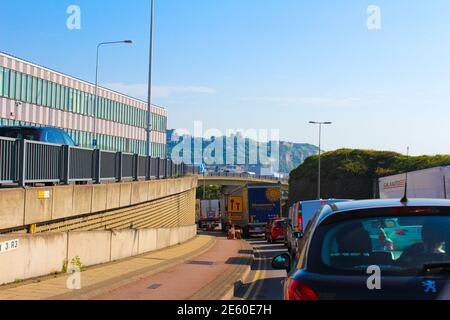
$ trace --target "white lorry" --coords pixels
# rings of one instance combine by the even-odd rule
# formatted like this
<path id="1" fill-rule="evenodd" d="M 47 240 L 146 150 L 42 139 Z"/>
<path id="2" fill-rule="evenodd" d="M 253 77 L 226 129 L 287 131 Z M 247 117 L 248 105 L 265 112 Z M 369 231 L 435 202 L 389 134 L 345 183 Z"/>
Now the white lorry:
<path id="1" fill-rule="evenodd" d="M 220 200 L 200 200 L 200 218 L 199 222 L 200 228 L 206 228 L 210 230 L 222 230 L 221 221 L 221 207 L 223 207 Z"/>
<path id="2" fill-rule="evenodd" d="M 407 176 L 407 194 L 408 198 L 423 198 L 446 199 L 450 199 L 450 166 L 438 167 L 401 174 L 380 178 L 379 181 L 380 199 L 391 199 L 402 198 L 405 192 L 406 174 Z"/>

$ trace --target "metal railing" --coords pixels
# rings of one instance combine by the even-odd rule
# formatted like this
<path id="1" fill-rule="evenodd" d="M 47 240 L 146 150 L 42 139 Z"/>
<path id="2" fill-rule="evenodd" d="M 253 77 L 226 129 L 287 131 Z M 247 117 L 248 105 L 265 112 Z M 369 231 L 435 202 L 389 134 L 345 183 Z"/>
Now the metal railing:
<path id="1" fill-rule="evenodd" d="M 80 182 L 94 183 L 176 178 L 191 175 L 200 175 L 199 166 L 177 163 L 172 160 L 148 157 L 140 155 L 120 152 L 115 152 L 52 144 L 26 140 L 18 140 L 0 137 L 0 184 L 17 184 L 22 187 L 27 184 L 42 183 L 65 184 Z M 233 173 L 224 172 L 220 173 L 207 173 L 208 176 L 231 177 L 285 182 L 286 180 L 272 176 L 256 175 L 245 173 Z"/>
<path id="2" fill-rule="evenodd" d="M 249 179 L 264 180 L 277 181 L 284 182 L 288 182 L 288 179 L 284 178 L 274 177 L 276 176 L 262 175 L 258 175 L 246 173 L 242 173 L 222 172 L 211 172 L 204 175 L 211 177 L 225 177 L 238 178 Z"/>
<path id="3" fill-rule="evenodd" d="M 90 149 L 25 140 L 18 140 L 0 137 L 0 184 L 17 184 L 23 187 L 27 184 L 42 183 L 67 184 L 77 182 L 87 182 L 100 183 L 106 181 L 119 182 L 129 180 L 141 180 L 177 178 L 191 174 L 195 175 L 199 173 L 198 167 L 181 163 L 176 163 L 171 160 L 141 156 L 141 155 L 119 152 L 103 151 L 96 149 Z"/>

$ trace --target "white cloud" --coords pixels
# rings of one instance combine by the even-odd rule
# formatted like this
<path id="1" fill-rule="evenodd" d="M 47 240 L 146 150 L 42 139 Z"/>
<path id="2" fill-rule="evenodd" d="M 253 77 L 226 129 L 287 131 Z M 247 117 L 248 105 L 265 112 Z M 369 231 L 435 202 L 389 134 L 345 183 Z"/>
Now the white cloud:
<path id="1" fill-rule="evenodd" d="M 216 93 L 216 89 L 205 86 L 152 86 L 152 95 L 155 97 L 168 97 L 180 93 L 208 94 Z M 104 84 L 105 88 L 106 87 L 121 93 L 135 97 L 140 98 L 146 98 L 148 94 L 148 88 L 147 84 L 136 84 L 114 83 Z"/>
<path id="2" fill-rule="evenodd" d="M 297 106 L 301 107 L 304 106 L 327 107 L 348 107 L 361 100 L 359 98 L 355 98 L 351 97 L 347 98 L 320 97 L 306 97 L 296 96 L 276 97 L 272 97 L 264 96 L 262 97 L 247 97 L 240 99 L 243 101 L 248 102 L 267 103 L 276 104 L 279 106 Z"/>

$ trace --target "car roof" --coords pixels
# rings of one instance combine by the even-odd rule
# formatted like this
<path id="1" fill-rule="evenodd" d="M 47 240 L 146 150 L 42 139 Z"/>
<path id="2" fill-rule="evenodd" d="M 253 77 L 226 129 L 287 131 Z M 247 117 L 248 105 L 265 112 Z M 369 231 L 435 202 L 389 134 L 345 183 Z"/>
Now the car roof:
<path id="1" fill-rule="evenodd" d="M 58 128 L 52 127 L 47 127 L 41 126 L 43 127 L 35 126 L 0 126 L 0 128 L 5 129 L 29 129 L 46 130 L 63 130 Z"/>
<path id="2" fill-rule="evenodd" d="M 0 128 L 5 129 L 41 129 L 41 127 L 33 126 L 0 126 Z"/>
<path id="3" fill-rule="evenodd" d="M 66 132 L 62 129 L 54 127 L 49 127 L 41 126 L 43 127 L 35 126 L 0 126 L 0 129 L 28 129 L 42 131 L 56 131 L 65 133 Z"/>
<path id="4" fill-rule="evenodd" d="M 408 199 L 408 202 L 404 203 L 399 199 L 379 199 L 377 200 L 363 200 L 343 202 L 325 205 L 325 210 L 323 210 L 322 214 L 319 220 L 321 222 L 333 215 L 338 215 L 341 213 L 345 213 L 349 211 L 357 210 L 378 209 L 382 208 L 403 207 L 450 207 L 450 200 L 442 199 Z"/>

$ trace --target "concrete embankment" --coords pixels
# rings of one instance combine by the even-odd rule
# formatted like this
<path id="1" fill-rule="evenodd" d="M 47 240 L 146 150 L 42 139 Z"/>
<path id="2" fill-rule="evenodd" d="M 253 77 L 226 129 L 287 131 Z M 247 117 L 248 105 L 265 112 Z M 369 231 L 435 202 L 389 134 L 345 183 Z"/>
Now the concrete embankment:
<path id="1" fill-rule="evenodd" d="M 158 180 L 92 185 L 80 185 L 26 188 L 0 189 L 0 230 L 17 229 L 34 224 L 38 225 L 58 221 L 69 220 L 96 214 L 118 211 L 126 207 L 129 212 L 134 206 L 153 203 L 155 207 L 160 203 L 165 205 L 156 213 L 148 211 L 148 215 L 170 215 L 170 205 L 178 207 L 182 195 L 188 195 L 195 204 L 195 196 L 192 192 L 197 186 L 197 177 L 186 177 L 177 179 Z M 194 220 L 195 212 L 195 207 L 189 209 L 189 214 Z M 171 225 L 164 225 L 164 227 L 174 227 Z"/>
<path id="2" fill-rule="evenodd" d="M 51 233 L 27 235 L 13 234 L 0 236 L 0 284 L 6 284 L 46 275 L 62 272 L 73 259 L 77 260 L 86 267 L 110 262 L 181 244 L 195 237 L 197 233 L 196 225 L 170 228 L 108 231 L 98 231 Z"/>

